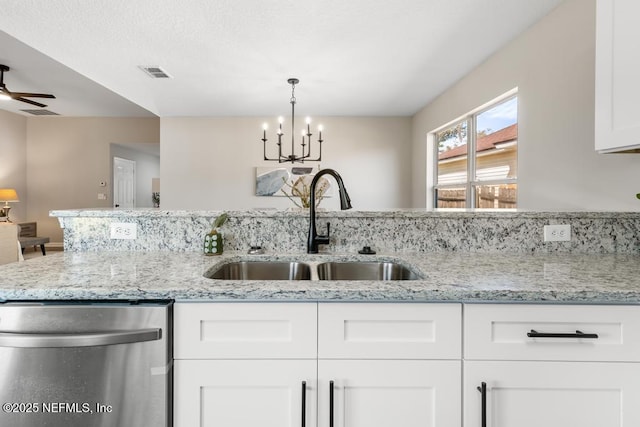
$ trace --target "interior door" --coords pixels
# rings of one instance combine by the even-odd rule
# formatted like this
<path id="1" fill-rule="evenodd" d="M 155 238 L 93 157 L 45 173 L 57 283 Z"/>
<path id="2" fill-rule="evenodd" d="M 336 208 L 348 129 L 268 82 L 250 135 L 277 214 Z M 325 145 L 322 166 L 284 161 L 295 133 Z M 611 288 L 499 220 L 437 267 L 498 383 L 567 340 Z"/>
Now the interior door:
<path id="1" fill-rule="evenodd" d="M 136 204 L 135 177 L 136 169 L 136 163 L 135 161 L 114 157 L 113 162 L 114 172 L 113 170 L 114 182 L 113 206 L 116 208 L 134 208 Z"/>

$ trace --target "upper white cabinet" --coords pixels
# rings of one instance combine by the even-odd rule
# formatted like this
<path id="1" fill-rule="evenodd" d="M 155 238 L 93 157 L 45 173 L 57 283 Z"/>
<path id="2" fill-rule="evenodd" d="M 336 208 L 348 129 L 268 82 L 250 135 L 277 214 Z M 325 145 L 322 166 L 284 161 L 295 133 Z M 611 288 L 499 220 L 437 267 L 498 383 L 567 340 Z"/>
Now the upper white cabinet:
<path id="1" fill-rule="evenodd" d="M 640 150 L 640 80 L 637 75 L 640 68 L 640 50 L 637 46 L 640 42 L 640 27 L 637 22 L 637 18 L 640 14 L 640 2 L 636 0 L 597 0 L 596 27 L 595 128 L 595 150 L 603 153 Z"/>

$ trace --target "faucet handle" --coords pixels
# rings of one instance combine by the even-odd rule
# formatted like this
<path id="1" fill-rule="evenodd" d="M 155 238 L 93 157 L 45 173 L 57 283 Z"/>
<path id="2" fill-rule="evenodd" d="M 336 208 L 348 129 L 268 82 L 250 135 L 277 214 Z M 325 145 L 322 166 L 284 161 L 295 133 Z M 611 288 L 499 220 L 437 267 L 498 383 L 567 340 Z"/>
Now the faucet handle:
<path id="1" fill-rule="evenodd" d="M 328 244 L 330 240 L 330 224 L 331 223 L 327 222 L 327 231 L 326 235 L 317 235 L 316 238 L 317 243 L 324 244 Z"/>

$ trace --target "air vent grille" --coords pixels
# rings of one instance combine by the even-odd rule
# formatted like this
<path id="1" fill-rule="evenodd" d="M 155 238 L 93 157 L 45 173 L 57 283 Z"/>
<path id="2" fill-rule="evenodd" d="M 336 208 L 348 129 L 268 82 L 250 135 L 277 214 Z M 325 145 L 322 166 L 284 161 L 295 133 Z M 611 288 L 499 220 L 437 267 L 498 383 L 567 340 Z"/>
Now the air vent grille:
<path id="1" fill-rule="evenodd" d="M 159 66 L 139 66 L 139 68 L 143 70 L 146 74 L 153 78 L 172 78 L 168 73 Z"/>
<path id="2" fill-rule="evenodd" d="M 52 115 L 58 115 L 60 114 L 44 109 L 24 109 L 20 111 L 30 114 L 39 116 Z"/>

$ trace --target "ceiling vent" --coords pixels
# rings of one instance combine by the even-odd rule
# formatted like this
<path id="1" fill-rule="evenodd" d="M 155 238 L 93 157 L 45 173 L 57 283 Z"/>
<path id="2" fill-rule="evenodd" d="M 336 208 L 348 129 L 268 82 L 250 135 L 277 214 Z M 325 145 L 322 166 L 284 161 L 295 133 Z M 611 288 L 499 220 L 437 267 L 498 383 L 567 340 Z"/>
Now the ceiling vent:
<path id="1" fill-rule="evenodd" d="M 44 109 L 22 109 L 24 110 L 19 110 L 21 111 L 30 114 L 39 116 L 52 115 L 58 115 L 60 114 Z"/>
<path id="2" fill-rule="evenodd" d="M 160 67 L 158 66 L 139 66 L 140 70 L 141 69 L 152 78 L 173 78 L 169 74 Z"/>

